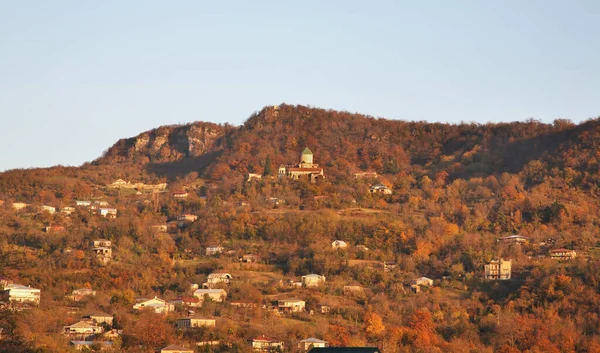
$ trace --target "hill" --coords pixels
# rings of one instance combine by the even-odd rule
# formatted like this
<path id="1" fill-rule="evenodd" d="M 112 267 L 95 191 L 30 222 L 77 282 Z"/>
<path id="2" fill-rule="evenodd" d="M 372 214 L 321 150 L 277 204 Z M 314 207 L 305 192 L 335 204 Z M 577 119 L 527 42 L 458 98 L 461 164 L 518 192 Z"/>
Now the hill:
<path id="1" fill-rule="evenodd" d="M 300 340 L 314 336 L 336 346 L 381 346 L 388 353 L 417 352 L 599 352 L 600 342 L 600 252 L 598 186 L 598 118 L 576 125 L 562 119 L 546 125 L 536 121 L 494 124 L 449 124 L 395 121 L 349 113 L 298 106 L 283 105 L 261 109 L 239 127 L 200 122 L 158 128 L 118 142 L 96 160 L 78 167 L 13 170 L 0 175 L 0 279 L 42 291 L 32 304 L 0 302 L 0 352 L 69 352 L 72 335 L 61 331 L 90 313 L 114 314 L 114 323 L 101 329 L 116 329 L 93 340 L 112 340 L 114 352 L 153 352 L 170 344 L 203 345 L 198 352 L 252 352 L 249 339 L 265 334 L 283 341 L 286 352 L 297 352 Z M 212 273 L 228 273 L 232 283 L 211 283 L 226 288 L 225 302 L 206 300 L 198 307 L 190 297 L 201 283 L 209 284 Z M 279 177 L 279 165 L 313 164 L 307 146 L 319 168 L 308 165 L 307 170 L 323 171 L 325 178 Z M 133 310 L 137 299 L 157 297 L 178 304 L 166 315 Z M 216 319 L 216 326 L 181 330 L 175 323 L 190 313 Z M 296 298 L 305 303 L 305 309 L 290 313 L 279 301 Z M 306 274 L 318 274 L 318 288 L 301 284 Z M 502 264 L 503 280 L 491 278 L 489 267 Z M 96 293 L 81 299 L 80 290 Z"/>

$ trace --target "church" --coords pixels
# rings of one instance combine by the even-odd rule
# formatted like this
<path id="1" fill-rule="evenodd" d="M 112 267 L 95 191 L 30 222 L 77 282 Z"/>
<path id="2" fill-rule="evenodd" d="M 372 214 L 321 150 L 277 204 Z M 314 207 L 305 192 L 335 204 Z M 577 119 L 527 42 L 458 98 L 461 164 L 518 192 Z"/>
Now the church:
<path id="1" fill-rule="evenodd" d="M 313 163 L 313 154 L 307 146 L 302 153 L 300 159 L 300 163 L 296 165 L 286 165 L 288 166 L 281 165 L 279 168 L 278 177 L 280 178 L 287 177 L 291 179 L 296 180 L 303 178 L 306 178 L 312 182 L 314 182 L 319 179 L 324 179 L 324 173 L 323 168 L 320 168 L 318 164 Z"/>

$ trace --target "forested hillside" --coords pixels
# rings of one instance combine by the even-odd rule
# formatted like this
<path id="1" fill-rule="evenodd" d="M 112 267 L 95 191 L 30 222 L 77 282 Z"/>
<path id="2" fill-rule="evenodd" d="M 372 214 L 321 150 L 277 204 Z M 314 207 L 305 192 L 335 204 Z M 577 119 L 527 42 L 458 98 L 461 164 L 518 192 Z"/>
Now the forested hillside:
<path id="1" fill-rule="evenodd" d="M 576 125 L 564 119 L 547 125 L 536 121 L 490 124 L 449 124 L 395 121 L 347 113 L 286 104 L 257 111 L 240 127 L 203 123 L 161 127 L 115 143 L 103 156 L 82 166 L 8 171 L 0 175 L 0 280 L 41 289 L 40 304 L 22 308 L 3 296 L 0 314 L 0 352 L 72 352 L 75 338 L 64 328 L 97 311 L 113 316 L 114 322 L 90 339 L 94 348 L 123 352 L 154 352 L 172 343 L 187 346 L 198 352 L 251 352 L 250 339 L 264 334 L 282 343 L 281 352 L 301 352 L 301 340 L 314 336 L 335 346 L 379 346 L 383 352 L 600 352 L 600 215 L 598 200 L 599 119 Z M 279 176 L 280 165 L 295 171 L 307 146 L 319 168 L 306 168 L 307 173 L 323 167 L 324 179 L 294 178 L 290 171 Z M 138 299 L 156 297 L 174 302 L 174 309 L 162 314 L 133 309 Z M 216 320 L 216 326 L 182 329 L 177 322 L 190 314 Z M 484 269 L 498 260 L 511 260 L 510 278 L 491 278 Z M 194 294 L 191 284 L 226 290 L 223 302 Z M 302 300 L 306 308 L 295 313 L 280 305 L 280 300 Z M 307 285 L 302 277 L 313 273 L 324 277 L 317 286 Z M 230 283 L 211 283 L 211 274 L 230 274 Z M 98 293 L 82 299 L 71 293 L 82 287 Z M 93 240 L 110 240 L 109 257 L 104 246 L 95 246 Z M 415 281 L 424 276 L 433 283 Z"/>

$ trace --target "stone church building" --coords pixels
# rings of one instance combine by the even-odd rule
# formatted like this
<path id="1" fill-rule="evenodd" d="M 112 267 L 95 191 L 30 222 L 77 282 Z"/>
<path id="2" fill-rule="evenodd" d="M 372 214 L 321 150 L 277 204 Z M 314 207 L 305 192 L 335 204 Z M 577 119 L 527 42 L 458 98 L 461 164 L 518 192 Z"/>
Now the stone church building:
<path id="1" fill-rule="evenodd" d="M 283 166 L 285 165 L 280 165 L 278 174 L 279 178 L 287 177 L 291 179 L 296 180 L 303 178 L 308 178 L 311 182 L 315 182 L 316 180 L 324 178 L 324 170 L 317 164 L 313 163 L 313 154 L 308 147 L 304 149 L 301 155 L 299 164 Z"/>

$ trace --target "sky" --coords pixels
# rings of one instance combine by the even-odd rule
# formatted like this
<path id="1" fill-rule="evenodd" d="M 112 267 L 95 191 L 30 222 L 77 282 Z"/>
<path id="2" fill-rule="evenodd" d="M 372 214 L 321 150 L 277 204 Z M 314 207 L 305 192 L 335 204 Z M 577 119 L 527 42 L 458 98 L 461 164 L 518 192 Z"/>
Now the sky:
<path id="1" fill-rule="evenodd" d="M 379 1 L 279 1 L 191 1 L 119 0 L 87 1 L 38 0 L 22 1 L 0 0 L 0 170 L 61 165 L 78 165 L 96 158 L 117 141 L 162 125 L 206 121 L 238 125 L 265 106 L 285 103 L 348 111 L 392 119 L 455 123 L 517 121 L 533 118 L 547 123 L 560 118 L 578 122 L 600 116 L 600 1 L 526 0 L 480 1 L 467 0 Z"/>

